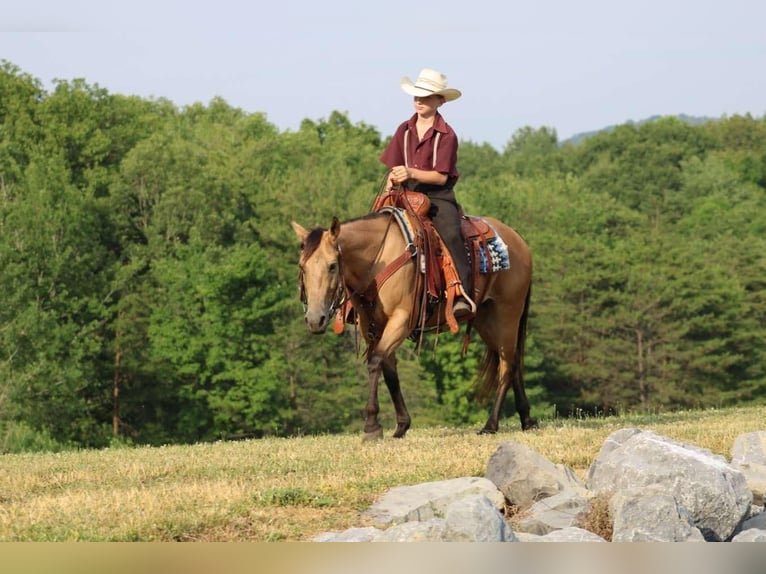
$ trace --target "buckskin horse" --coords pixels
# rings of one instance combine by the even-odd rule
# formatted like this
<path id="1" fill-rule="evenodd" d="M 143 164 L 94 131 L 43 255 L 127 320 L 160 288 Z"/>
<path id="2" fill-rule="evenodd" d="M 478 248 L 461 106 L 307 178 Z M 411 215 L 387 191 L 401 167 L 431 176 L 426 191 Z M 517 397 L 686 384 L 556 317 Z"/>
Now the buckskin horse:
<path id="1" fill-rule="evenodd" d="M 348 298 L 365 341 L 369 384 L 364 431 L 364 440 L 381 439 L 383 434 L 379 421 L 378 382 L 382 373 L 395 408 L 397 425 L 393 437 L 403 438 L 412 423 L 401 390 L 397 371 L 396 350 L 418 326 L 413 317 L 422 314 L 417 285 L 422 269 L 412 244 L 394 221 L 394 211 L 375 211 L 364 216 L 342 222 L 334 217 L 329 229 L 317 228 L 310 231 L 293 221 L 292 226 L 301 243 L 299 266 L 301 296 L 305 309 L 305 321 L 311 333 L 322 334 Z M 524 430 L 536 427 L 525 391 L 523 377 L 523 364 L 527 317 L 531 290 L 532 260 L 528 246 L 517 232 L 494 218 L 471 218 L 496 232 L 507 247 L 509 269 L 493 272 L 488 268 L 482 273 L 474 272 L 477 309 L 475 315 L 468 318 L 486 345 L 486 351 L 480 368 L 479 395 L 488 398 L 494 390 L 494 402 L 487 421 L 480 433 L 496 433 L 508 387 L 513 387 L 516 409 Z M 445 306 L 441 305 L 429 320 L 431 325 L 445 324 Z"/>

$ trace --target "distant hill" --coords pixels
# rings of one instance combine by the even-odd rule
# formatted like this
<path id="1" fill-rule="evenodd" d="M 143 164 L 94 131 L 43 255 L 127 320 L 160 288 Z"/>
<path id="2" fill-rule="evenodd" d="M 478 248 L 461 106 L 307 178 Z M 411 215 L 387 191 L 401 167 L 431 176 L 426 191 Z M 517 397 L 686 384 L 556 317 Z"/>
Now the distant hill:
<path id="1" fill-rule="evenodd" d="M 648 118 L 637 121 L 629 120 L 621 124 L 608 126 L 604 128 L 592 131 L 579 133 L 561 142 L 560 145 L 571 144 L 576 145 L 585 139 L 602 132 L 606 132 L 614 130 L 619 125 L 639 125 L 650 122 L 656 121 L 665 117 L 675 117 L 684 122 L 690 125 L 700 125 L 710 121 L 715 121 L 716 118 L 706 117 L 691 116 L 683 114 L 672 116 L 667 116 L 655 115 Z"/>

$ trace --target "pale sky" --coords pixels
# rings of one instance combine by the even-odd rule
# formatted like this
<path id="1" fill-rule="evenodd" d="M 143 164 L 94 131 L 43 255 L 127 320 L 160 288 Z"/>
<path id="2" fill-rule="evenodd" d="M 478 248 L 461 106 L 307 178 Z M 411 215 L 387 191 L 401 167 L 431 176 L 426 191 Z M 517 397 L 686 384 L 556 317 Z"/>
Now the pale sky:
<path id="1" fill-rule="evenodd" d="M 363 122 L 377 128 L 384 137 L 413 113 L 411 99 L 398 87 L 402 75 L 415 79 L 422 68 L 435 68 L 448 76 L 450 86 L 461 90 L 464 96 L 440 109 L 462 139 L 503 148 L 515 131 L 525 126 L 554 128 L 561 141 L 575 134 L 654 115 L 684 114 L 715 117 L 749 113 L 758 118 L 766 114 L 766 1 L 762 0 L 457 0 L 260 0 L 239 2 L 231 0 L 134 0 L 117 4 L 102 0 L 38 0 L 31 2 L 0 0 L 0 56 L 52 89 L 54 79 L 80 79 L 114 93 L 169 99 L 179 107 L 221 96 L 230 105 L 251 112 L 261 112 L 282 131 L 296 131 L 303 119 L 326 119 L 333 110 L 347 113 L 352 123 Z"/>

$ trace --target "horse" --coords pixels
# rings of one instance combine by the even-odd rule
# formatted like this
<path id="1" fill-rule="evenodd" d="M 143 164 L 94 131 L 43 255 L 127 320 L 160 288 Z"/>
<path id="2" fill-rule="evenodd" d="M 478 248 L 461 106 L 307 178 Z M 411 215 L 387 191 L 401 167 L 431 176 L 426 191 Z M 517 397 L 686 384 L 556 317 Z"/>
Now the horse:
<path id="1" fill-rule="evenodd" d="M 309 231 L 293 220 L 292 227 L 301 243 L 299 263 L 299 283 L 308 329 L 315 334 L 324 333 L 348 296 L 367 347 L 368 397 L 365 409 L 364 440 L 382 439 L 383 433 L 379 420 L 378 384 L 381 371 L 396 412 L 396 427 L 393 438 L 403 438 L 410 427 L 411 419 L 402 396 L 395 352 L 413 331 L 412 314 L 417 312 L 418 295 L 413 288 L 420 270 L 415 258 L 408 254 L 412 248 L 389 212 L 376 211 L 341 223 L 335 216 L 327 230 L 319 226 Z M 516 409 L 524 431 L 538 425 L 530 415 L 530 407 L 524 387 L 523 362 L 532 277 L 532 257 L 528 245 L 515 230 L 495 218 L 483 217 L 508 246 L 510 269 L 488 274 L 477 275 L 477 292 L 484 295 L 477 303 L 476 315 L 469 320 L 487 347 L 479 370 L 478 395 L 487 399 L 494 390 L 494 402 L 487 421 L 478 434 L 495 434 L 498 430 L 502 407 L 509 387 L 513 387 Z M 395 267 L 394 271 L 381 280 L 381 271 Z M 444 309 L 440 308 L 437 323 L 444 322 Z"/>

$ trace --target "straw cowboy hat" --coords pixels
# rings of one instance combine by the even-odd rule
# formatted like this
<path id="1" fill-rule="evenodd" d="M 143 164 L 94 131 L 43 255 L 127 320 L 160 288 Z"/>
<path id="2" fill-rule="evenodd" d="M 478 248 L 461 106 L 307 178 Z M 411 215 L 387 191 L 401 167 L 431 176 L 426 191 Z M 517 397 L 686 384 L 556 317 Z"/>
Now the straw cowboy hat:
<path id="1" fill-rule="evenodd" d="M 401 88 L 408 94 L 421 97 L 427 97 L 431 95 L 441 95 L 447 101 L 451 101 L 455 100 L 461 96 L 461 92 L 456 89 L 447 87 L 447 77 L 443 74 L 435 70 L 429 69 L 423 69 L 414 84 L 408 77 L 403 77 L 400 83 Z"/>

